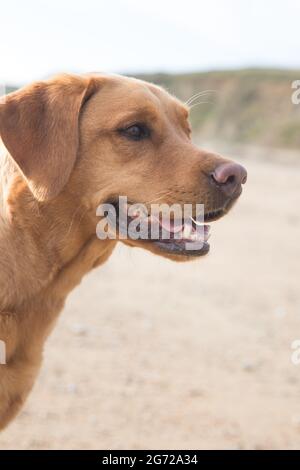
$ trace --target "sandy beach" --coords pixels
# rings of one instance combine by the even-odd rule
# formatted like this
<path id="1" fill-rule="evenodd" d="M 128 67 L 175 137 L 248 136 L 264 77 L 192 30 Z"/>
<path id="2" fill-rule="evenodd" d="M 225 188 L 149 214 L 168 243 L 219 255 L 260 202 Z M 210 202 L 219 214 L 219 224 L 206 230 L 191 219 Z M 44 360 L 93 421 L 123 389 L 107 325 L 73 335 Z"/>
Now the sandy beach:
<path id="1" fill-rule="evenodd" d="M 0 449 L 293 449 L 300 448 L 300 367 L 291 362 L 291 343 L 300 337 L 300 190 L 300 166 L 292 162 L 253 159 L 249 156 L 243 163 L 248 167 L 249 180 L 241 200 L 229 215 L 212 226 L 211 252 L 207 257 L 188 264 L 176 264 L 140 250 L 119 246 L 109 262 L 87 277 L 82 284 L 69 298 L 55 330 L 46 345 L 44 364 L 32 394 L 20 415 L 0 436 Z"/>

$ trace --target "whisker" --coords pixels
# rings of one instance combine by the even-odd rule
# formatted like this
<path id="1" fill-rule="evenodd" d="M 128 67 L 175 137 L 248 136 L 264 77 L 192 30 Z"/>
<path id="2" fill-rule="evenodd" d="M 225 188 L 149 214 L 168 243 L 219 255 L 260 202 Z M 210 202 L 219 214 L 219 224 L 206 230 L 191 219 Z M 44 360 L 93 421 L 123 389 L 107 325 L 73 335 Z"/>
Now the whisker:
<path id="1" fill-rule="evenodd" d="M 193 105 L 189 107 L 190 110 L 197 106 L 201 104 L 213 104 L 213 102 L 211 101 L 202 101 L 200 102 L 199 102 L 192 104 Z"/>
<path id="2" fill-rule="evenodd" d="M 188 106 L 199 97 L 207 94 L 216 92 L 216 90 L 205 90 L 200 92 L 199 92 L 190 97 L 185 103 Z"/>
<path id="3" fill-rule="evenodd" d="M 202 92 L 198 92 L 190 97 L 188 100 L 186 100 L 185 104 L 187 105 L 197 97 L 207 93 L 209 91 L 200 91 Z"/>
<path id="4" fill-rule="evenodd" d="M 145 204 L 150 204 L 157 203 L 163 199 L 164 198 L 170 196 L 172 196 L 173 192 L 172 188 L 171 190 L 166 190 L 159 193 L 161 195 L 156 196 L 156 197 L 149 201 L 145 201 Z"/>

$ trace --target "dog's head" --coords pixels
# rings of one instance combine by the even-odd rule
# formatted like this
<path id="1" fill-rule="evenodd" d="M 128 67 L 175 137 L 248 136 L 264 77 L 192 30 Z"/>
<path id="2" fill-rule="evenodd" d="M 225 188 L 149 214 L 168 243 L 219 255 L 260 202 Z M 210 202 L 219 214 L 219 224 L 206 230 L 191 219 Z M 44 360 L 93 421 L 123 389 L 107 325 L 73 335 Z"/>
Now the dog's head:
<path id="1" fill-rule="evenodd" d="M 243 167 L 219 156 L 199 149 L 192 143 L 187 107 L 159 87 L 139 80 L 112 75 L 69 76 L 65 75 L 43 82 L 36 83 L 6 97 L 0 105 L 0 135 L 11 156 L 15 161 L 35 198 L 45 205 L 65 192 L 73 195 L 75 204 L 85 204 L 94 214 L 99 203 L 111 203 L 116 209 L 117 219 L 121 219 L 119 196 L 126 196 L 129 206 L 138 203 L 149 212 L 144 220 L 151 221 L 151 207 L 155 204 L 182 208 L 186 205 L 196 208 L 196 204 L 204 204 L 204 221 L 208 222 L 220 218 L 230 209 L 241 193 L 242 185 L 246 180 L 246 172 Z M 159 228 L 157 236 L 148 240 L 128 238 L 123 240 L 126 244 L 143 247 L 153 252 L 178 260 L 184 260 L 207 253 L 209 246 L 207 242 L 207 227 L 203 229 L 199 240 L 194 209 L 189 218 L 190 226 L 186 218 L 172 210 L 167 226 L 163 218 L 163 209 L 157 220 Z M 129 210 L 125 218 L 127 225 L 141 215 Z M 202 241 L 201 247 L 196 249 L 186 249 L 186 242 Z M 183 237 L 174 236 L 180 232 Z"/>

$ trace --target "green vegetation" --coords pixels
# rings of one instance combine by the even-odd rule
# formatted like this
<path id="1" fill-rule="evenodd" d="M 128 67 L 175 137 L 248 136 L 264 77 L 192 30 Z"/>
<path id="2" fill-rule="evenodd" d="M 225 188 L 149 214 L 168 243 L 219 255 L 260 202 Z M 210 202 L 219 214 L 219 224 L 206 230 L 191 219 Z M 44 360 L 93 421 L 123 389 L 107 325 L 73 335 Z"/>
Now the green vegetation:
<path id="1" fill-rule="evenodd" d="M 279 147 L 300 148 L 300 105 L 292 104 L 292 82 L 300 78 L 300 71 L 295 71 L 264 69 L 248 69 L 250 70 L 222 71 L 176 75 L 161 74 L 139 75 L 139 77 L 163 86 L 170 92 L 185 101 L 198 92 L 209 90 L 214 90 L 196 100 L 197 105 L 191 109 L 191 120 L 194 130 L 204 140 L 212 140 L 216 139 L 225 141 Z"/>

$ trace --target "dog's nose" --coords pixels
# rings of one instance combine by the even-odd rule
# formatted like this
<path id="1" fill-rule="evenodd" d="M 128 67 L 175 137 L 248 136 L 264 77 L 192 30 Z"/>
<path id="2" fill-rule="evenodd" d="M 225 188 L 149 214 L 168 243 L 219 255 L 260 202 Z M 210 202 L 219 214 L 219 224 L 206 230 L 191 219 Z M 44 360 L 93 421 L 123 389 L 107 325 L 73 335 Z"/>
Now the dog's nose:
<path id="1" fill-rule="evenodd" d="M 246 183 L 247 179 L 247 171 L 243 166 L 236 163 L 223 163 L 215 169 L 211 176 L 213 181 L 222 191 L 226 196 L 231 197 L 241 189 L 241 185 Z"/>

